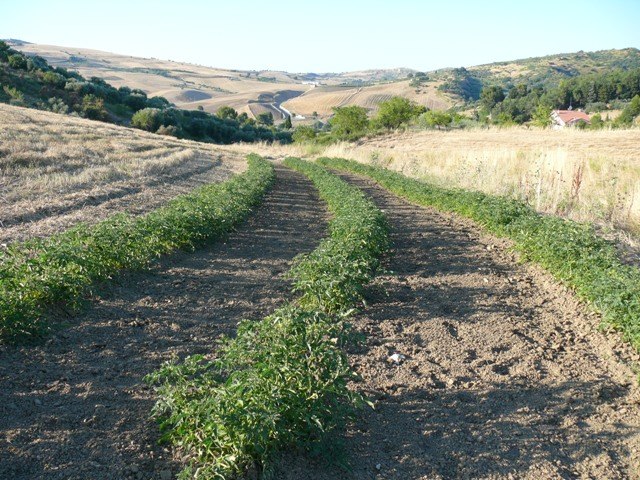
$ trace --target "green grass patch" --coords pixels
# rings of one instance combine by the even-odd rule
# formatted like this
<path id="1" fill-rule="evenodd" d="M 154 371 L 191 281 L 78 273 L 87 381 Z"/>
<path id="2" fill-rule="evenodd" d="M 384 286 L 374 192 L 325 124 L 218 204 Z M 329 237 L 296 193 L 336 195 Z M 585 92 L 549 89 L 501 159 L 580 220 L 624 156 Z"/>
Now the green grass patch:
<path id="1" fill-rule="evenodd" d="M 378 264 L 378 258 L 387 247 L 387 228 L 384 216 L 357 188 L 350 186 L 318 165 L 295 159 L 287 159 L 284 164 L 307 175 L 314 183 L 333 214 L 329 234 L 311 254 L 298 256 L 290 272 L 298 298 L 266 318 L 257 321 L 245 320 L 240 323 L 235 339 L 223 339 L 213 361 L 195 355 L 180 363 L 170 362 L 147 377 L 156 387 L 159 399 L 154 411 L 161 423 L 165 439 L 173 442 L 191 459 L 178 478 L 222 479 L 235 478 L 254 465 L 265 479 L 270 476 L 272 461 L 277 453 L 287 448 L 326 452 L 328 434 L 343 427 L 347 418 L 364 399 L 346 387 L 354 377 L 343 349 L 350 337 L 347 318 L 354 306 L 362 301 L 362 287 L 371 279 Z"/>
<path id="2" fill-rule="evenodd" d="M 175 198 L 165 206 L 139 217 L 119 214 L 92 226 L 80 225 L 62 233 L 47 238 L 13 244 L 0 255 L 0 338 L 4 341 L 22 341 L 43 336 L 51 327 L 42 318 L 47 308 L 54 304 L 64 304 L 71 308 L 77 308 L 90 287 L 99 281 L 106 280 L 122 269 L 138 269 L 147 266 L 153 259 L 178 249 L 192 249 L 208 240 L 224 235 L 248 215 L 252 207 L 259 202 L 273 181 L 273 165 L 256 155 L 249 155 L 247 171 L 223 183 L 203 186 L 191 193 Z"/>
<path id="3" fill-rule="evenodd" d="M 412 202 L 459 214 L 472 219 L 492 233 L 513 240 L 515 247 L 525 259 L 539 264 L 560 280 L 575 290 L 580 297 L 586 300 L 602 315 L 604 325 L 617 328 L 636 349 L 640 349 L 640 272 L 638 268 L 622 264 L 613 245 L 596 234 L 592 226 L 550 216 L 541 215 L 525 204 L 515 200 L 467 190 L 443 188 L 408 178 L 401 174 L 379 167 L 370 166 L 347 160 L 322 158 L 318 162 L 324 166 L 370 177 L 388 190 Z"/>

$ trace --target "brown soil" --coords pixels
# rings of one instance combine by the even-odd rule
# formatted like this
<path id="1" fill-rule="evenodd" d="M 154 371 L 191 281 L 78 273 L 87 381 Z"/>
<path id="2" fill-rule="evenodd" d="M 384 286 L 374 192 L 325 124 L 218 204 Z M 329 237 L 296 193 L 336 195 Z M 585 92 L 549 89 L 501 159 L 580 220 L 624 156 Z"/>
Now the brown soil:
<path id="1" fill-rule="evenodd" d="M 366 190 L 390 218 L 394 249 L 386 266 L 391 271 L 379 278 L 371 290 L 371 305 L 353 319 L 356 328 L 367 335 L 366 348 L 349 353 L 352 363 L 364 380 L 354 386 L 376 400 L 376 410 L 365 409 L 344 438 L 353 469 L 347 473 L 292 455 L 281 461 L 276 478 L 289 479 L 511 479 L 608 479 L 639 478 L 640 391 L 632 367 L 639 357 L 616 336 L 598 332 L 598 320 L 571 293 L 538 269 L 518 263 L 507 242 L 483 234 L 469 221 L 407 203 L 362 179 L 345 177 Z M 398 365 L 387 359 L 395 352 L 407 357 Z"/>
<path id="2" fill-rule="evenodd" d="M 122 479 L 171 478 L 181 467 L 173 458 L 169 448 L 158 446 L 158 427 L 149 417 L 155 398 L 152 390 L 143 385 L 143 377 L 171 358 L 210 352 L 220 334 L 232 334 L 239 319 L 260 317 L 272 311 L 284 301 L 289 291 L 288 282 L 282 277 L 295 254 L 313 249 L 326 230 L 325 211 L 311 184 L 299 174 L 277 167 L 277 183 L 252 218 L 226 240 L 191 254 L 181 253 L 166 258 L 148 272 L 124 275 L 94 298 L 85 313 L 72 320 L 72 325 L 35 347 L 0 347 L 0 479 Z"/>

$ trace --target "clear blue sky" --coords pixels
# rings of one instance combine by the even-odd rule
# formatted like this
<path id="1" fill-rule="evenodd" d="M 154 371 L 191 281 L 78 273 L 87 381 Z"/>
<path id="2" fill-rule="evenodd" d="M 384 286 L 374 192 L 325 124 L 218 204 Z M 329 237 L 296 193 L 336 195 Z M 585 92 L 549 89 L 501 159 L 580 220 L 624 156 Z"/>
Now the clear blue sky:
<path id="1" fill-rule="evenodd" d="M 380 1 L 342 0 L 293 1 L 289 0 L 165 1 L 108 0 L 96 1 L 61 0 L 3 0 L 0 6 L 0 38 L 16 38 L 36 43 L 91 48 L 129 55 L 177 60 L 224 68 L 285 70 L 293 72 L 334 72 L 374 68 L 407 67 L 423 70 L 472 65 L 556 53 L 640 46 L 640 0 L 541 0 L 537 1 L 401 0 Z"/>

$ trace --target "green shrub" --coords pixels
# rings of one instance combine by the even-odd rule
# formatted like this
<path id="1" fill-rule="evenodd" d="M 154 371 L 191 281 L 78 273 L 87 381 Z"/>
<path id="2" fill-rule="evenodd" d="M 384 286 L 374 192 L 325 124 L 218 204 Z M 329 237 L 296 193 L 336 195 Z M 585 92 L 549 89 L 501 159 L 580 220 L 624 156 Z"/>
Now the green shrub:
<path id="1" fill-rule="evenodd" d="M 26 70 L 27 68 L 27 59 L 22 54 L 16 53 L 15 54 L 9 55 L 8 58 L 8 62 L 10 66 L 11 67 L 15 69 L 21 69 Z"/>
<path id="2" fill-rule="evenodd" d="M 144 108 L 144 109 L 137 111 L 133 116 L 131 120 L 131 127 L 137 128 L 151 132 L 154 132 L 158 130 L 164 121 L 164 116 L 161 110 L 154 108 Z"/>

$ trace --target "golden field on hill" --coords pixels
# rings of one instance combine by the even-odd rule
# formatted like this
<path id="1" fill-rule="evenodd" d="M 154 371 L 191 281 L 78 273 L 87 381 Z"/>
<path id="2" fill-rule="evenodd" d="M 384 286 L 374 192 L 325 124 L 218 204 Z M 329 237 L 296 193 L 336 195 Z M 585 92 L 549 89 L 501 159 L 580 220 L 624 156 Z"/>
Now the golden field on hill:
<path id="1" fill-rule="evenodd" d="M 408 80 L 399 81 L 362 87 L 352 87 L 322 86 L 312 89 L 301 95 L 283 103 L 283 107 L 290 111 L 309 118 L 315 111 L 320 118 L 325 118 L 333 114 L 332 108 L 350 105 L 356 105 L 366 108 L 372 112 L 376 112 L 379 104 L 395 96 L 402 96 L 431 109 L 440 110 L 445 110 L 451 107 L 454 103 L 448 96 L 437 90 L 438 83 L 433 82 L 427 83 L 419 88 L 411 87 Z"/>
<path id="2" fill-rule="evenodd" d="M 430 82 L 419 88 L 411 87 L 408 80 L 379 83 L 359 88 L 340 86 L 343 82 L 364 81 L 378 81 L 390 72 L 396 75 L 404 75 L 404 71 L 377 70 L 324 75 L 317 81 L 323 84 L 315 86 L 298 75 L 275 71 L 249 71 L 228 70 L 172 61 L 134 57 L 88 49 L 24 43 L 13 47 L 25 53 L 43 56 L 52 65 L 77 71 L 86 78 L 99 77 L 116 87 L 126 86 L 145 91 L 148 96 L 163 96 L 180 108 L 193 109 L 200 107 L 213 114 L 218 108 L 228 105 L 255 118 L 259 113 L 271 112 L 278 122 L 283 115 L 275 107 L 278 103 L 274 97 L 278 94 L 285 96 L 281 100 L 300 95 L 283 103 L 283 107 L 292 112 L 309 118 L 315 111 L 323 121 L 333 113 L 331 108 L 346 105 L 360 105 L 375 112 L 379 103 L 399 94 L 433 109 L 447 109 L 455 103 L 448 96 L 436 90 L 438 83 Z"/>
<path id="3" fill-rule="evenodd" d="M 0 104 L 0 230 L 0 244 L 55 233 L 81 222 L 95 222 L 117 212 L 143 213 L 164 204 L 173 197 L 188 192 L 201 185 L 221 181 L 244 169 L 246 165 L 243 154 L 223 152 L 213 145 L 177 139 L 69 116 Z"/>

